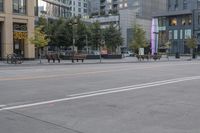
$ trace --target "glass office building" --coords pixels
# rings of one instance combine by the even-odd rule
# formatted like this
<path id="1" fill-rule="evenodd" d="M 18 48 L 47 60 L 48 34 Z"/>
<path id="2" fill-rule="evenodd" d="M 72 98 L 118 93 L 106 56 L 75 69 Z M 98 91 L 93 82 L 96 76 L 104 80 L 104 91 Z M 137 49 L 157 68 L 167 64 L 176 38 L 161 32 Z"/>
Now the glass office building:
<path id="1" fill-rule="evenodd" d="M 41 14 L 45 15 L 44 14 L 48 17 L 53 18 L 63 17 L 66 18 L 70 16 L 69 5 L 69 1 L 67 0 L 36 0 L 35 3 L 35 15 L 38 16 L 43 15 Z"/>
<path id="2" fill-rule="evenodd" d="M 172 42 L 171 43 L 170 49 L 170 53 L 175 53 L 186 54 L 190 52 L 189 48 L 186 46 L 186 42 L 187 38 L 194 36 L 198 39 L 198 45 L 197 49 L 199 52 L 200 48 L 200 0 L 168 0 L 167 3 L 166 8 L 167 6 L 167 11 L 158 13 L 155 16 L 154 14 L 153 21 L 158 24 L 153 26 L 157 30 L 157 34 L 155 35 L 152 31 L 152 36 L 154 36 L 152 39 L 157 41 L 153 41 L 151 45 L 158 44 L 157 51 L 168 41 Z"/>

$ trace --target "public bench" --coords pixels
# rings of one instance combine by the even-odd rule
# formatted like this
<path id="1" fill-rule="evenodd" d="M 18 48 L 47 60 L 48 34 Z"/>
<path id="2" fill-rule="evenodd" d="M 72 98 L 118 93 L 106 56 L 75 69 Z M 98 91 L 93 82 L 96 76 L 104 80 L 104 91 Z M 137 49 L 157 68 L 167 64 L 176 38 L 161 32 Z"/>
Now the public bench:
<path id="1" fill-rule="evenodd" d="M 55 63 L 55 60 L 58 60 L 58 63 L 60 63 L 60 58 L 58 54 L 47 54 L 46 57 L 48 61 L 49 64 L 52 59 L 53 63 Z"/>
<path id="2" fill-rule="evenodd" d="M 73 64 L 75 59 L 78 63 L 79 60 L 81 60 L 83 63 L 86 58 L 86 54 L 82 54 L 76 53 L 73 55 L 72 55 L 71 59 Z"/>

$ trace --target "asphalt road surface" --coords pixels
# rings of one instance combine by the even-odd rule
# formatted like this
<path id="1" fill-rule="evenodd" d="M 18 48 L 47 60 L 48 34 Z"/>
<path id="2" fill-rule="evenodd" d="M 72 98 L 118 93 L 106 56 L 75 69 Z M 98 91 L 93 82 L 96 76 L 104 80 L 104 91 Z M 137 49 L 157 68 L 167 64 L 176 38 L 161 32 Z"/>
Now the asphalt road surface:
<path id="1" fill-rule="evenodd" d="M 155 62 L 135 63 L 113 64 L 61 65 L 15 66 L 0 66 L 0 133 L 200 133 L 200 61 L 179 61 L 177 62 Z"/>

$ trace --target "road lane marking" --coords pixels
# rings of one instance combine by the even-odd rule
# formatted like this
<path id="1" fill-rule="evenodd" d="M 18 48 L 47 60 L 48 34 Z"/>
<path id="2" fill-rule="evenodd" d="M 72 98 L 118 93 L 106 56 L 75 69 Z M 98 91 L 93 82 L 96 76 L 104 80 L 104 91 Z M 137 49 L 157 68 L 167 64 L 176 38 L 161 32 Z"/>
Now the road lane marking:
<path id="1" fill-rule="evenodd" d="M 1 109 L 7 106 L 5 105 L 0 105 L 0 109 Z"/>
<path id="2" fill-rule="evenodd" d="M 168 82 L 170 83 L 175 81 L 179 81 L 182 82 L 179 80 L 183 80 L 183 79 L 187 81 L 188 80 L 195 78 L 195 79 L 199 77 L 200 76 L 195 76 L 197 77 L 193 77 L 179 78 L 166 80 L 153 82 L 149 83 L 144 83 L 135 85 L 120 87 L 108 89 L 94 91 L 86 92 L 76 94 L 72 94 L 68 96 L 73 97 L 82 95 L 86 95 L 96 93 L 111 91 L 119 90 L 124 89 L 139 87 L 151 85 L 155 85 L 163 83 L 168 83 Z"/>
<path id="3" fill-rule="evenodd" d="M 94 74 L 104 73 L 113 72 L 125 71 L 129 70 L 142 69 L 153 68 L 156 66 L 151 66 L 153 67 L 148 67 L 132 68 L 117 69 L 115 70 L 108 70 L 94 71 L 90 71 L 77 73 L 67 74 L 57 74 L 53 75 L 41 76 L 33 76 L 35 77 L 31 76 L 32 77 L 27 76 L 23 77 L 25 76 L 21 77 L 12 77 L 4 78 L 0 78 L 0 81 L 5 81 L 20 80 L 28 80 L 39 79 L 54 78 L 58 77 L 71 76 L 77 76 L 81 75 Z"/>
<path id="4" fill-rule="evenodd" d="M 165 85 L 170 84 L 178 83 L 181 82 L 195 80 L 200 80 L 200 76 L 195 76 L 191 77 L 177 78 L 176 79 L 166 80 L 154 82 L 144 84 L 136 85 L 125 87 L 121 87 L 109 89 L 99 91 L 95 91 L 91 92 L 77 94 L 69 95 L 69 97 L 65 98 L 52 100 L 39 102 L 28 104 L 19 105 L 8 107 L 5 104 L 5 107 L 0 108 L 0 111 L 7 110 L 19 109 L 24 108 L 32 107 L 36 106 L 49 104 L 61 102 L 73 100 L 87 98 L 97 96 L 103 95 L 116 93 L 130 91 L 140 89 L 152 87 Z"/>

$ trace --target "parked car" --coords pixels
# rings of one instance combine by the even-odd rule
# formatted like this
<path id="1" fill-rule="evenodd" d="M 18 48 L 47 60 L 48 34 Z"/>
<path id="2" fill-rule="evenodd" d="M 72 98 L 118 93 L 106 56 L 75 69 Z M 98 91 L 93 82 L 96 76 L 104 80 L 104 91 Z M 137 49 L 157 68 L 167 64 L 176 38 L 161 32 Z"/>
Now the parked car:
<path id="1" fill-rule="evenodd" d="M 121 54 L 125 55 L 123 56 L 126 57 L 134 56 L 134 53 L 130 51 L 128 51 Z"/>

